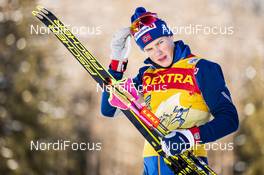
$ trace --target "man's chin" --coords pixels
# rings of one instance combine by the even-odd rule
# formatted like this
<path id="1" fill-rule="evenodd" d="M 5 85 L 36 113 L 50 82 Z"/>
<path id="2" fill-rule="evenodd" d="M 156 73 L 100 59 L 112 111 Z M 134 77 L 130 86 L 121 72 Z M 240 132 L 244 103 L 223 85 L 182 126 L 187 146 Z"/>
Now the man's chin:
<path id="1" fill-rule="evenodd" d="M 171 67 L 172 63 L 172 61 L 170 62 L 160 63 L 159 65 L 164 68 L 166 68 Z"/>

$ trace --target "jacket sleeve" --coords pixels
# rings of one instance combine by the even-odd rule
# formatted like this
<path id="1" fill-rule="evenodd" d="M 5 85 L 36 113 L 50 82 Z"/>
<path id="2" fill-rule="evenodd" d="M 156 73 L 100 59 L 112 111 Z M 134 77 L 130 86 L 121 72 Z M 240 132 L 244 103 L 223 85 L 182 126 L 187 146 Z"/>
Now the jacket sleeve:
<path id="1" fill-rule="evenodd" d="M 109 93 L 105 91 L 103 91 L 101 101 L 101 112 L 104 116 L 109 117 L 113 117 L 115 115 L 117 108 L 110 105 L 108 101 L 109 95 Z M 140 91 L 141 89 L 142 91 L 142 78 L 145 71 L 149 66 L 145 66 L 141 68 L 140 67 L 138 74 L 133 78 L 133 82 L 135 86 L 136 89 Z M 115 71 L 111 69 L 108 69 L 109 73 L 117 80 L 121 80 L 123 76 L 123 73 Z"/>
<path id="2" fill-rule="evenodd" d="M 142 80 L 144 72 L 150 67 L 148 66 L 144 66 L 140 68 L 138 74 L 133 78 L 133 82 L 135 86 L 136 89 L 140 92 L 142 92 L 143 91 Z"/>
<path id="3" fill-rule="evenodd" d="M 104 116 L 109 117 L 113 117 L 117 109 L 117 108 L 110 105 L 108 101 L 109 95 L 110 94 L 106 91 L 104 91 L 102 92 L 101 105 L 101 112 Z M 123 76 L 123 73 L 115 71 L 111 69 L 108 70 L 111 75 L 117 80 L 121 80 Z"/>
<path id="4" fill-rule="evenodd" d="M 198 71 L 196 75 L 196 79 L 204 99 L 206 103 L 209 108 L 210 112 L 214 117 L 213 120 L 199 127 L 202 142 L 205 143 L 211 142 L 221 138 L 237 130 L 239 125 L 239 121 L 237 112 L 236 108 L 232 102 L 231 95 L 226 85 L 223 74 L 221 68 L 218 64 L 202 59 L 197 63 L 196 68 L 198 68 Z"/>

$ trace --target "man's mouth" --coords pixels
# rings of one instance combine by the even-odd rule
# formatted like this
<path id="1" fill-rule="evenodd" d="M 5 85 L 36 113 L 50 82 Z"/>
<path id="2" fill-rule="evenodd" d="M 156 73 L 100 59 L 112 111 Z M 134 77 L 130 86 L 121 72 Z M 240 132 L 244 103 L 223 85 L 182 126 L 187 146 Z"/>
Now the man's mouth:
<path id="1" fill-rule="evenodd" d="M 167 56 L 166 55 L 158 59 L 159 62 L 161 62 L 167 59 Z"/>

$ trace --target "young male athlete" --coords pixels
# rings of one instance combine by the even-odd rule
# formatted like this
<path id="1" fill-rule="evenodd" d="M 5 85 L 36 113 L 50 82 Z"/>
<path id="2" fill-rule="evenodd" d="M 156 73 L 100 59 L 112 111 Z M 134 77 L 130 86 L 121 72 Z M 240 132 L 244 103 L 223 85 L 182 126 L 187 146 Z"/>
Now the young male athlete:
<path id="1" fill-rule="evenodd" d="M 193 55 L 188 45 L 184 44 L 183 41 L 173 41 L 172 33 L 164 21 L 157 17 L 155 13 L 148 12 L 142 7 L 138 7 L 135 11 L 131 18 L 131 27 L 122 29 L 114 35 L 111 44 L 111 63 L 109 67 L 109 72 L 118 80 L 122 79 L 123 74 L 126 69 L 128 55 L 130 48 L 130 35 L 134 38 L 140 49 L 149 57 L 143 62 L 147 65 L 139 69 L 139 73 L 133 80 L 136 88 L 143 86 L 143 97 L 148 108 L 160 118 L 162 124 L 166 126 L 172 132 L 162 140 L 162 148 L 166 154 L 171 155 L 180 154 L 189 148 L 197 144 L 194 154 L 207 162 L 207 155 L 204 144 L 221 138 L 237 130 L 239 125 L 238 116 L 235 106 L 232 102 L 230 93 L 226 85 L 221 68 L 218 64 Z M 155 174 L 169 175 L 173 174 L 164 161 L 146 141 L 144 148 L 144 174 L 149 175 L 157 175 Z M 108 100 L 109 95 L 104 91 L 102 97 L 101 111 L 103 115 L 113 117 L 118 110 L 109 104 Z M 210 113 L 214 117 L 210 121 Z"/>

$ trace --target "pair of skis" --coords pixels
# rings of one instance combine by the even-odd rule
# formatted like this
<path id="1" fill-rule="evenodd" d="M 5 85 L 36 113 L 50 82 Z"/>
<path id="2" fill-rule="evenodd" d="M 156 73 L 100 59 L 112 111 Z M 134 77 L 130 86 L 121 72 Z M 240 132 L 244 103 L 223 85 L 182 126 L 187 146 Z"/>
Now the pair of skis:
<path id="1" fill-rule="evenodd" d="M 48 10 L 42 7 L 38 6 L 36 10 L 32 11 L 32 14 L 37 17 L 40 21 L 46 25 L 62 43 L 72 54 L 87 71 L 91 76 L 102 88 L 106 85 L 110 86 L 112 90 L 110 94 L 125 104 L 127 108 L 122 109 L 123 112 L 130 121 L 144 137 L 152 146 L 158 154 L 162 156 L 167 164 L 172 170 L 175 174 L 184 175 L 217 175 L 206 163 L 196 157 L 189 151 L 177 156 L 168 156 L 162 151 L 160 141 L 169 131 L 160 123 L 158 118 L 149 110 L 145 107 L 138 103 L 135 97 L 129 92 L 125 89 L 119 91 L 124 87 L 118 87 L 117 82 L 112 76 L 97 60 L 80 42 L 65 26 L 57 17 Z"/>

